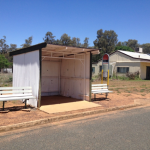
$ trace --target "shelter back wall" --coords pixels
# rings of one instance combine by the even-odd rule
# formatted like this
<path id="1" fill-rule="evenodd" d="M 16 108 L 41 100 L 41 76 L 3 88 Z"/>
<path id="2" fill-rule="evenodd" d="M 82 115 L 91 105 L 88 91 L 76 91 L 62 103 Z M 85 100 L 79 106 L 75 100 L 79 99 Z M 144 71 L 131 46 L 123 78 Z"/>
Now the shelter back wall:
<path id="1" fill-rule="evenodd" d="M 60 60 L 56 59 L 50 59 L 52 60 L 42 61 L 42 86 L 41 93 L 42 91 L 42 96 L 51 95 L 58 95 L 60 92 L 60 87 L 59 89 L 60 85 Z"/>
<path id="2" fill-rule="evenodd" d="M 63 96 L 75 98 L 80 99 L 84 99 L 88 100 L 89 98 L 88 96 L 84 97 L 83 95 L 89 95 L 90 74 L 90 53 L 89 53 L 81 55 L 75 57 L 79 59 L 84 59 L 85 57 L 85 69 L 84 66 L 84 60 L 66 59 L 55 59 L 43 60 L 42 63 L 42 96 L 51 95 L 59 95 L 59 94 Z"/>
<path id="3" fill-rule="evenodd" d="M 89 93 L 90 75 L 90 53 L 84 54 L 81 56 L 75 57 L 77 58 L 84 59 L 85 56 L 85 71 L 84 68 L 84 61 L 81 62 L 80 60 L 62 60 L 61 67 L 61 95 L 69 97 L 71 97 L 79 99 L 84 99 L 89 100 L 89 96 L 88 98 Z M 86 95 L 88 96 L 83 96 Z"/>
<path id="4" fill-rule="evenodd" d="M 39 63 L 39 50 L 35 51 L 18 55 L 14 55 L 13 58 L 13 87 L 32 87 L 32 92 L 33 94 L 37 99 L 30 99 L 27 103 L 35 107 L 37 107 L 38 95 L 39 87 L 39 72 L 40 68 Z"/>

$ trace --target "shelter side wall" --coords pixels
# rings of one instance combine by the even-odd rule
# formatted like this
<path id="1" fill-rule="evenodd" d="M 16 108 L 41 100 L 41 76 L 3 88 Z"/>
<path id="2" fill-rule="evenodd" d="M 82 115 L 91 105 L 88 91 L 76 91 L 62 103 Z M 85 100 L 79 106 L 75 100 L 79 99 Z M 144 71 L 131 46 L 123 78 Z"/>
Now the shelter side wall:
<path id="1" fill-rule="evenodd" d="M 43 60 L 42 63 L 42 83 L 41 92 L 42 96 L 55 95 L 59 95 L 60 91 L 60 79 L 59 81 L 60 77 L 60 60 L 58 59 L 49 59 L 47 60 Z"/>
<path id="2" fill-rule="evenodd" d="M 39 86 L 39 79 L 40 75 L 39 74 L 40 70 L 39 59 L 39 50 L 36 51 L 27 53 L 18 55 L 14 55 L 13 58 L 13 87 L 32 87 L 32 92 L 36 99 L 30 99 L 27 103 L 35 107 L 37 107 L 38 98 Z"/>
<path id="3" fill-rule="evenodd" d="M 89 100 L 89 92 L 90 74 L 90 53 L 86 53 L 88 54 L 77 56 L 75 57 L 79 59 L 83 59 L 85 58 L 85 62 L 84 61 L 84 60 L 66 60 L 62 60 L 61 69 L 61 95 L 74 98 L 80 99 L 84 99 Z M 84 64 L 85 64 L 85 68 L 84 69 Z"/>
<path id="4" fill-rule="evenodd" d="M 146 80 L 146 70 L 147 72 L 146 67 L 149 66 L 150 66 L 150 63 L 143 62 L 142 61 L 140 65 L 141 71 L 140 78 L 144 80 L 145 78 Z"/>

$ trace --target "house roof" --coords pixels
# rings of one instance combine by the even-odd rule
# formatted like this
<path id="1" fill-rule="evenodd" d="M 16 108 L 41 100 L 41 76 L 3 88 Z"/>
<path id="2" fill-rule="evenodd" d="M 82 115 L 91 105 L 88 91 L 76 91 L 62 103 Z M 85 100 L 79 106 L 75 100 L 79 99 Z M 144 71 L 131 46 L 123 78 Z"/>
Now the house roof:
<path id="1" fill-rule="evenodd" d="M 150 54 L 144 54 L 135 52 L 131 52 L 122 50 L 118 50 L 114 52 L 109 55 L 110 56 L 113 54 L 117 52 L 119 52 L 125 55 L 135 59 L 139 59 L 141 61 L 150 61 Z M 101 61 L 103 60 L 101 59 L 97 62 L 92 63 L 92 64 L 96 64 Z"/>
<path id="2" fill-rule="evenodd" d="M 17 55 L 29 52 L 34 51 L 41 49 L 42 49 L 42 53 L 46 53 L 44 54 L 49 55 L 51 54 L 49 53 L 60 53 L 56 55 L 59 57 L 63 55 L 61 54 L 66 55 L 78 54 L 80 53 L 91 52 L 93 54 L 99 54 L 99 50 L 97 49 L 86 48 L 78 47 L 68 46 L 62 45 L 48 44 L 44 42 L 45 43 L 42 43 L 35 45 L 25 48 L 20 49 L 9 53 L 10 56 Z M 47 54 L 48 52 L 49 54 Z"/>
<path id="3" fill-rule="evenodd" d="M 135 52 L 124 51 L 122 50 L 118 50 L 118 52 L 120 52 L 133 58 L 138 59 L 150 60 L 150 55 L 146 54 L 139 53 Z"/>

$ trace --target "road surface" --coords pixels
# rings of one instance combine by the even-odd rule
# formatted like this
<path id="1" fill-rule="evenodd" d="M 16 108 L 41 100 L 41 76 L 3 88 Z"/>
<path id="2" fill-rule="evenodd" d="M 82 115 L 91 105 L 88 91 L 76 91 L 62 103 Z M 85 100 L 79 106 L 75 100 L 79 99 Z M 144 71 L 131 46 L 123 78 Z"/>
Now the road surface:
<path id="1" fill-rule="evenodd" d="M 97 116 L 93 116 L 89 118 L 84 118 L 77 120 L 73 120 L 71 121 L 48 124 L 43 126 L 9 132 L 0 134 L 0 150 L 149 150 L 150 148 L 150 107 L 142 107 L 144 108 L 139 108 L 114 112 Z"/>

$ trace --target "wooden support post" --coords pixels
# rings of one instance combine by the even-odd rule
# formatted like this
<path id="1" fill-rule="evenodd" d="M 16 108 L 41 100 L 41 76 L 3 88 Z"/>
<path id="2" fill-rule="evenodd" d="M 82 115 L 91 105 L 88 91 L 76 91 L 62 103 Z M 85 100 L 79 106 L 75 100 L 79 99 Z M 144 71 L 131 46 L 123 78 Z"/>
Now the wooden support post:
<path id="1" fill-rule="evenodd" d="M 86 61 L 86 53 L 84 53 L 84 100 L 86 100 L 86 95 L 85 97 L 86 93 L 86 80 L 85 82 L 86 74 L 86 69 L 85 71 L 86 68 L 85 63 L 86 65 L 85 59 Z"/>
<path id="2" fill-rule="evenodd" d="M 89 87 L 89 101 L 91 102 L 92 101 L 91 98 L 91 86 L 92 82 L 91 84 L 92 76 L 92 53 L 90 51 L 90 74 Z"/>
<path id="3" fill-rule="evenodd" d="M 41 104 L 41 81 L 42 73 L 41 75 L 42 71 L 42 63 L 41 65 L 42 61 L 41 60 L 42 56 L 42 52 L 41 51 L 43 50 L 39 49 L 39 86 L 38 99 L 38 108 L 40 108 Z"/>

